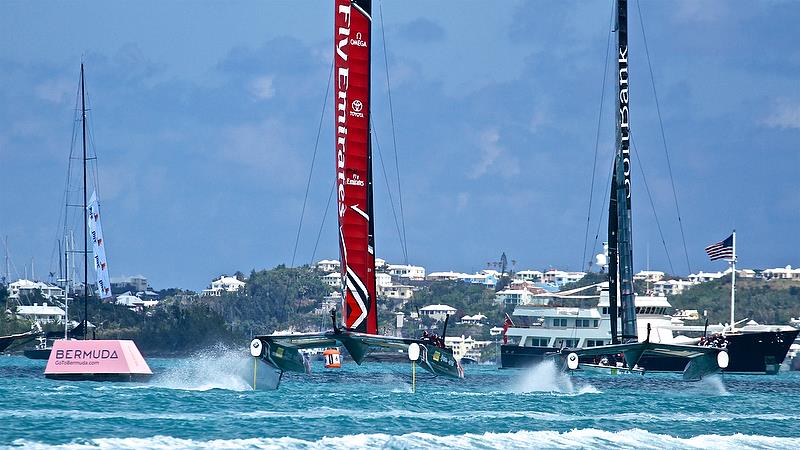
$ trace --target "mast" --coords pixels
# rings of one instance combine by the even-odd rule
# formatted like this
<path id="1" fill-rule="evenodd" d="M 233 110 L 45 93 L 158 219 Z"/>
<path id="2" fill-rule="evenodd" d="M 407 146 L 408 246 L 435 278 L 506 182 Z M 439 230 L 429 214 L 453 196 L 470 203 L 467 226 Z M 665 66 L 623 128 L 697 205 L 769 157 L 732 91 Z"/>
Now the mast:
<path id="1" fill-rule="evenodd" d="M 730 330 L 734 332 L 735 314 L 735 288 L 736 266 L 737 255 L 736 254 L 736 234 L 734 229 L 733 231 L 732 235 L 733 246 L 733 257 L 731 261 L 731 273 L 732 277 L 731 282 L 731 295 Z"/>
<path id="2" fill-rule="evenodd" d="M 619 288 L 619 268 L 618 253 L 617 226 L 618 207 L 615 189 L 612 189 L 609 202 L 608 225 L 608 267 L 609 289 L 609 314 L 612 344 L 619 344 L 618 328 L 619 308 L 618 310 Z M 617 181 L 616 174 L 616 162 L 615 160 L 612 176 L 612 187 L 616 185 Z"/>
<path id="3" fill-rule="evenodd" d="M 337 97 L 336 106 L 336 160 L 338 216 L 342 278 L 343 323 L 346 330 L 377 334 L 377 329 L 372 178 L 372 157 L 370 123 L 370 72 L 371 0 L 335 0 L 334 65 Z"/>
<path id="4" fill-rule="evenodd" d="M 65 273 L 64 280 L 64 305 L 65 309 L 64 324 L 64 339 L 68 339 L 69 311 L 69 285 L 70 281 L 69 268 L 69 238 L 65 231 L 64 238 L 64 264 L 65 268 L 64 273 Z"/>
<path id="5" fill-rule="evenodd" d="M 4 247 L 5 251 L 5 273 L 4 282 L 6 285 L 10 284 L 10 267 L 9 260 L 8 241 L 8 237 L 7 234 L 4 238 L 5 243 Z"/>
<path id="6" fill-rule="evenodd" d="M 85 96 L 84 65 L 82 61 L 81 66 L 81 101 L 82 123 L 82 136 L 83 156 L 82 160 L 83 168 L 83 212 L 84 224 L 83 228 L 84 234 L 83 245 L 84 267 L 84 307 L 83 330 L 83 339 L 87 340 L 88 316 L 88 252 L 87 243 L 88 239 L 87 190 L 87 152 L 86 129 L 86 113 Z"/>
<path id="7" fill-rule="evenodd" d="M 631 180 L 629 100 L 627 0 L 617 0 L 617 28 L 618 50 L 617 54 L 618 70 L 618 93 L 617 97 L 618 111 L 616 129 L 616 154 L 614 175 L 617 180 L 612 190 L 616 195 L 617 207 L 617 235 L 618 267 L 621 313 L 622 312 L 622 343 L 638 341 L 633 282 L 632 233 L 631 216 Z"/>

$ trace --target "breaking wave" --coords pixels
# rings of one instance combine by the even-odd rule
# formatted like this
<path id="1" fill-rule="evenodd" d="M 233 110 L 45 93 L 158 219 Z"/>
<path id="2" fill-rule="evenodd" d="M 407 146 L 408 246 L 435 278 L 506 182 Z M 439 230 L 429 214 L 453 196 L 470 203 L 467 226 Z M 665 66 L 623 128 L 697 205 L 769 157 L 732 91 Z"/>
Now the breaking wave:
<path id="1" fill-rule="evenodd" d="M 611 432 L 589 428 L 577 429 L 562 433 L 551 431 L 522 431 L 511 433 L 496 433 L 449 435 L 439 436 L 426 433 L 413 433 L 396 436 L 385 434 L 361 434 L 336 437 L 324 437 L 316 441 L 286 437 L 213 440 L 206 441 L 162 436 L 146 438 L 107 438 L 83 440 L 57 445 L 26 440 L 15 440 L 10 448 L 83 450 L 88 449 L 140 449 L 144 448 L 177 450 L 186 448 L 199 449 L 244 449 L 362 449 L 371 448 L 414 449 L 443 448 L 466 449 L 478 448 L 487 449 L 531 448 L 558 449 L 581 447 L 586 448 L 630 448 L 663 449 L 683 448 L 694 449 L 791 449 L 800 448 L 800 438 L 791 438 L 741 434 L 725 435 L 712 434 L 683 438 L 636 429 Z"/>

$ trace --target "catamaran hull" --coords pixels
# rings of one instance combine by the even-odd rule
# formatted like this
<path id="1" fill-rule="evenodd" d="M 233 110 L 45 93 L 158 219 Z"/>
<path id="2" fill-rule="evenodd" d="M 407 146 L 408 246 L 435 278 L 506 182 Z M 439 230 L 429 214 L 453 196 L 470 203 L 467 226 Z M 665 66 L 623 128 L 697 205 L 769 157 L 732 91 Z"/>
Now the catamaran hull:
<path id="1" fill-rule="evenodd" d="M 36 336 L 36 334 L 29 332 L 25 333 L 5 336 L 0 336 L 0 354 L 13 344 L 21 344 L 31 340 Z"/>
<path id="2" fill-rule="evenodd" d="M 726 348 L 730 359 L 730 365 L 725 369 L 725 373 L 776 374 L 781 364 L 785 358 L 791 344 L 797 336 L 800 330 L 746 333 L 727 336 L 728 344 Z M 515 345 L 501 345 L 501 368 L 521 368 L 528 367 L 542 361 L 545 354 L 557 352 L 559 348 L 547 347 L 522 347 Z M 649 372 L 683 372 L 687 363 L 687 358 L 655 355 L 644 355 L 640 361 L 639 366 Z M 592 358 L 582 358 L 581 363 L 592 363 Z"/>

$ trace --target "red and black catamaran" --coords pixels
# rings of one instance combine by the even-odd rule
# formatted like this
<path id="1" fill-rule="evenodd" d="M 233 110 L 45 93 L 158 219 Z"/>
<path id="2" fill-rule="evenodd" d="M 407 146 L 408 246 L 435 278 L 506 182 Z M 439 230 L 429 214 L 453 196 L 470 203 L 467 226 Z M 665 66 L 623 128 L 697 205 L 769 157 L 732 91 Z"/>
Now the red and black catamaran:
<path id="1" fill-rule="evenodd" d="M 336 314 L 332 311 L 332 330 L 322 333 L 256 336 L 251 342 L 250 348 L 252 356 L 278 371 L 306 372 L 310 369 L 301 349 L 330 347 L 336 345 L 343 345 L 357 364 L 361 364 L 372 347 L 406 350 L 414 344 L 420 349 L 417 361 L 421 367 L 434 374 L 457 378 L 463 377 L 463 370 L 451 351 L 436 341 L 402 338 L 378 334 L 373 203 L 371 135 L 370 131 L 371 45 L 371 0 L 335 0 L 334 48 L 335 121 L 336 137 L 335 152 L 337 209 L 342 278 L 342 327 L 337 326 Z"/>

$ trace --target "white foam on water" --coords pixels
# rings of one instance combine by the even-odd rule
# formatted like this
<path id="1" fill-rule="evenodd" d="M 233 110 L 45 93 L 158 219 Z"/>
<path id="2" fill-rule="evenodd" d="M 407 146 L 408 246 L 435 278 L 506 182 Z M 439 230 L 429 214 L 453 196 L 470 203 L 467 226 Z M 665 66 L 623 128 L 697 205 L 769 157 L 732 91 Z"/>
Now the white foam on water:
<path id="1" fill-rule="evenodd" d="M 174 366 L 167 369 L 163 372 L 156 374 L 147 386 L 181 390 L 204 391 L 215 389 L 221 389 L 237 391 L 253 390 L 248 377 L 252 378 L 253 368 L 253 358 L 243 350 L 235 350 L 220 346 L 216 346 L 196 353 L 186 359 L 181 360 Z"/>
<path id="2" fill-rule="evenodd" d="M 513 391 L 519 393 L 542 392 L 557 394 L 577 395 L 601 393 L 594 386 L 588 385 L 580 385 L 576 388 L 572 381 L 570 375 L 560 370 L 552 360 L 546 360 L 537 364 L 522 372 L 522 376 L 517 381 L 513 387 Z"/>
<path id="3" fill-rule="evenodd" d="M 755 449 L 800 449 L 800 438 L 793 438 L 738 434 L 728 435 L 709 434 L 685 438 L 653 433 L 639 429 L 632 429 L 612 432 L 589 428 L 577 429 L 562 433 L 554 431 L 522 431 L 510 433 L 495 433 L 451 435 L 442 436 L 425 433 L 412 433 L 396 436 L 384 434 L 361 434 L 322 438 L 314 441 L 287 437 L 274 438 L 223 439 L 205 441 L 162 436 L 144 438 L 106 438 L 82 440 L 58 445 L 49 444 L 20 439 L 13 442 L 11 448 L 83 450 L 90 449 L 153 449 L 178 450 L 187 448 L 196 449 L 349 449 L 385 448 L 412 449 L 445 448 L 462 449 L 501 449 L 534 448 L 554 449 L 573 448 L 614 448 L 672 449 L 676 448 L 697 449 L 709 448 L 746 450 Z"/>
<path id="4" fill-rule="evenodd" d="M 721 396 L 727 396 L 731 395 L 728 391 L 723 380 L 722 376 L 717 374 L 712 376 L 706 377 L 697 383 L 698 388 L 706 394 Z"/>

